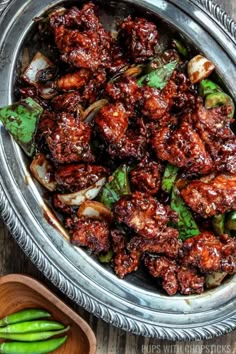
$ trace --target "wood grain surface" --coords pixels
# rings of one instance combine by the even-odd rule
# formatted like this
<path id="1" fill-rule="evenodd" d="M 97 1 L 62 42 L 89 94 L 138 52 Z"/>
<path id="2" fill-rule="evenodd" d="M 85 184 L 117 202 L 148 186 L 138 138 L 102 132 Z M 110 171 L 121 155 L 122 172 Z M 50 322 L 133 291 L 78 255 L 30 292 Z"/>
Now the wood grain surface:
<path id="1" fill-rule="evenodd" d="M 24 254 L 8 232 L 2 221 L 0 219 L 0 276 L 12 273 L 20 273 L 33 276 L 35 278 L 42 281 L 47 286 L 70 306 L 76 310 L 90 325 L 93 329 L 97 338 L 97 354 L 155 354 L 159 353 L 182 354 L 236 354 L 236 331 L 226 335 L 210 340 L 186 343 L 182 342 L 178 343 L 145 338 L 141 336 L 136 336 L 125 332 L 114 327 L 91 315 L 84 310 L 75 305 L 58 291 L 38 270 Z M 236 0 L 216 0 L 230 16 L 236 19 Z M 0 305 L 1 307 L 1 298 Z"/>

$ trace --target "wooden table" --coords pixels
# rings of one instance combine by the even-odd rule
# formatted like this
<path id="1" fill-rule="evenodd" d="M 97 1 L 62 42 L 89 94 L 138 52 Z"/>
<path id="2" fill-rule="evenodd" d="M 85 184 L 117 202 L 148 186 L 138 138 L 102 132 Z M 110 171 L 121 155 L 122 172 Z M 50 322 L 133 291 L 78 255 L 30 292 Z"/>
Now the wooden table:
<path id="1" fill-rule="evenodd" d="M 78 311 L 92 327 L 97 338 L 97 354 L 151 354 L 163 353 L 180 354 L 203 354 L 207 353 L 216 354 L 224 354 L 222 353 L 232 354 L 236 353 L 236 331 L 224 336 L 214 339 L 206 341 L 190 343 L 163 341 L 145 338 L 141 336 L 137 336 L 127 333 L 112 326 L 97 318 L 75 305 L 58 291 L 38 270 L 24 254 L 15 242 L 0 219 L 0 276 L 12 273 L 21 273 L 32 276 L 37 279 L 40 280 L 72 307 Z M 218 2 L 228 13 L 232 17 L 236 20 L 236 0 L 218 0 Z M 1 298 L 0 305 L 1 307 Z"/>

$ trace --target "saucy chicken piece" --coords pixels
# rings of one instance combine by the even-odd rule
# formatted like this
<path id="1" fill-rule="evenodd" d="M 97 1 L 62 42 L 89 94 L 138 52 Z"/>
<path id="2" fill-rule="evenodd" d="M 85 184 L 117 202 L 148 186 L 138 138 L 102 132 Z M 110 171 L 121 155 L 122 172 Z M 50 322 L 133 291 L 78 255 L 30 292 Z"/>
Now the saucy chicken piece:
<path id="1" fill-rule="evenodd" d="M 194 130 L 190 124 L 186 122 L 182 122 L 181 126 L 174 131 L 169 128 L 165 127 L 155 131 L 152 142 L 153 148 L 158 158 L 162 160 L 167 161 L 172 164 L 179 167 L 184 167 L 188 174 L 191 173 L 208 174 L 213 168 L 213 164 L 212 160 L 203 143 L 198 133 Z"/>
<path id="2" fill-rule="evenodd" d="M 106 67 L 110 62 L 110 51 L 112 39 L 110 35 L 103 27 L 95 13 L 95 7 L 91 2 L 79 10 L 73 7 L 73 11 L 68 14 L 68 10 L 61 14 L 56 13 L 50 17 L 50 25 L 54 33 L 54 40 L 61 54 L 62 60 L 75 67 L 88 69 L 95 71 L 100 67 Z"/>
<path id="3" fill-rule="evenodd" d="M 141 160 L 146 156 L 147 152 L 147 141 L 146 137 L 142 135 L 138 126 L 137 127 L 136 131 L 132 129 L 128 129 L 126 133 L 122 139 L 116 144 L 110 144 L 108 147 L 108 152 L 111 157 L 111 158 L 126 159 L 126 158 L 140 161 Z"/>
<path id="4" fill-rule="evenodd" d="M 104 221 L 97 220 L 86 218 L 78 218 L 76 215 L 66 219 L 66 225 L 69 230 L 71 237 L 71 241 L 73 245 L 87 247 L 91 250 L 96 254 L 103 252 L 107 252 L 110 248 L 109 227 L 108 223 Z"/>
<path id="5" fill-rule="evenodd" d="M 85 101 L 85 104 L 90 104 L 94 102 L 100 94 L 103 88 L 107 78 L 107 74 L 105 69 L 101 68 L 94 72 L 91 78 L 86 84 L 86 85 L 83 90 L 82 97 L 83 95 L 83 101 Z"/>
<path id="6" fill-rule="evenodd" d="M 166 207 L 160 203 L 150 195 L 139 192 L 134 193 L 129 195 L 122 196 L 120 200 L 116 203 L 114 209 L 115 215 L 118 221 L 124 223 L 131 228 L 138 234 L 143 237 L 152 238 L 154 237 L 166 227 L 167 222 L 171 219 L 176 219 L 177 214 L 168 207 Z"/>
<path id="7" fill-rule="evenodd" d="M 76 91 L 71 92 L 58 95 L 52 99 L 51 104 L 55 112 L 63 112 L 72 113 L 76 112 L 82 100 L 80 93 Z"/>
<path id="8" fill-rule="evenodd" d="M 130 179 L 132 184 L 135 189 L 139 191 L 148 193 L 152 195 L 157 193 L 159 191 L 161 183 L 161 177 L 162 167 L 160 163 L 153 161 L 149 160 L 145 157 L 131 172 L 130 175 Z"/>
<path id="9" fill-rule="evenodd" d="M 81 161 L 90 162 L 94 160 L 94 156 L 92 155 L 91 148 L 89 144 L 91 136 L 91 127 L 87 124 L 82 122 L 78 122 L 73 116 L 67 113 L 62 113 L 58 115 L 58 116 L 53 129 L 47 133 L 46 140 L 53 159 L 55 162 L 63 164 L 66 163 L 78 162 Z"/>
<path id="10" fill-rule="evenodd" d="M 157 28 L 154 23 L 150 22 L 143 18 L 135 18 L 133 21 L 130 16 L 121 23 L 118 37 L 120 42 L 128 52 L 128 57 L 136 63 L 140 63 L 145 61 L 154 56 L 155 52 L 155 46 L 157 45 L 159 36 L 158 33 Z"/>
<path id="11" fill-rule="evenodd" d="M 64 193 L 67 192 L 72 192 L 70 193 L 88 188 L 91 185 L 95 183 L 102 178 L 108 176 L 108 170 L 102 166 L 85 164 L 73 164 L 69 165 L 61 166 L 55 171 L 55 178 L 57 185 L 57 189 Z"/>
<path id="12" fill-rule="evenodd" d="M 168 258 L 164 256 L 158 257 L 147 256 L 145 259 L 145 265 L 148 269 L 149 273 L 155 278 L 162 278 L 162 285 L 163 289 L 167 292 L 168 295 L 175 295 L 178 290 L 179 285 L 178 282 L 176 274 L 178 269 L 178 265 L 177 265 L 175 260 L 168 259 Z"/>
<path id="13" fill-rule="evenodd" d="M 145 258 L 145 264 L 148 269 L 150 273 L 153 277 L 162 278 L 162 286 L 165 291 L 170 295 L 175 295 L 178 291 L 182 294 L 186 295 L 195 294 L 201 294 L 204 290 L 204 282 L 205 278 L 194 268 L 190 268 L 184 267 L 178 265 L 175 260 L 172 260 L 164 256 L 156 257 L 149 256 Z"/>
<path id="14" fill-rule="evenodd" d="M 227 235 L 223 235 L 220 237 L 216 237 L 213 233 L 209 232 L 204 232 L 199 235 L 192 238 L 187 239 L 183 244 L 182 251 L 183 257 L 181 261 L 184 266 L 193 266 L 199 268 L 200 271 L 204 273 L 219 272 L 223 271 L 228 272 L 232 274 L 236 272 L 236 240 Z"/>
<path id="15" fill-rule="evenodd" d="M 119 79 L 118 79 L 113 82 L 108 82 L 105 88 L 105 94 L 111 99 L 116 102 L 116 101 L 120 101 L 125 104 L 125 105 L 128 109 L 132 110 L 136 104 L 141 98 L 142 97 L 140 88 L 137 84 L 136 81 L 138 81 L 134 78 L 126 76 L 123 76 Z"/>
<path id="16" fill-rule="evenodd" d="M 195 180 L 189 183 L 186 188 L 181 189 L 181 195 L 188 206 L 203 217 L 206 218 L 213 216 L 217 214 L 222 214 L 228 211 L 232 210 L 236 210 L 236 175 L 225 175 L 221 174 L 216 177 L 211 179 L 209 178 L 207 181 Z"/>
<path id="17" fill-rule="evenodd" d="M 230 107 L 224 106 L 206 110 L 203 106 L 199 105 L 192 118 L 199 133 L 207 148 L 210 153 L 215 164 L 215 168 L 220 172 L 227 172 L 235 174 L 236 172 L 236 137 L 230 127 L 232 120 L 228 116 L 230 111 Z"/>
<path id="18" fill-rule="evenodd" d="M 120 278 L 124 278 L 124 276 L 132 272 L 137 270 L 140 263 L 141 253 L 140 251 L 132 250 L 131 252 L 127 250 L 126 246 L 127 242 L 125 238 L 125 235 L 118 230 L 111 230 L 112 245 L 115 256 L 114 257 L 114 268 L 115 272 Z"/>
<path id="19" fill-rule="evenodd" d="M 198 272 L 196 268 L 182 267 L 182 266 L 178 268 L 177 277 L 179 285 L 179 292 L 184 295 L 199 294 L 203 293 L 204 291 L 204 287 L 205 277 Z"/>
<path id="20" fill-rule="evenodd" d="M 109 104 L 105 106 L 100 110 L 96 116 L 95 121 L 97 127 L 100 134 L 104 139 L 105 141 L 109 142 L 118 143 L 123 137 L 128 127 L 128 115 L 123 105 L 119 102 L 114 104 Z"/>
<path id="21" fill-rule="evenodd" d="M 143 115 L 149 119 L 152 120 L 159 120 L 166 112 L 168 107 L 168 103 L 163 98 L 158 89 L 147 86 L 144 86 L 142 89 L 141 106 L 141 110 Z"/>
<path id="22" fill-rule="evenodd" d="M 87 84 L 88 81 L 91 76 L 91 74 L 90 70 L 86 69 L 80 69 L 80 70 L 73 73 L 69 73 L 61 77 L 57 80 L 57 88 L 58 90 L 67 91 L 74 90 L 78 90 Z"/>
<path id="23" fill-rule="evenodd" d="M 135 250 L 143 253 L 145 252 L 157 254 L 161 254 L 165 255 L 170 258 L 176 258 L 182 245 L 181 241 L 178 238 L 179 234 L 177 230 L 170 227 L 168 227 L 163 230 L 157 232 L 159 233 L 153 238 L 146 238 L 137 236 L 133 237 L 127 246 L 127 248 L 131 251 Z"/>

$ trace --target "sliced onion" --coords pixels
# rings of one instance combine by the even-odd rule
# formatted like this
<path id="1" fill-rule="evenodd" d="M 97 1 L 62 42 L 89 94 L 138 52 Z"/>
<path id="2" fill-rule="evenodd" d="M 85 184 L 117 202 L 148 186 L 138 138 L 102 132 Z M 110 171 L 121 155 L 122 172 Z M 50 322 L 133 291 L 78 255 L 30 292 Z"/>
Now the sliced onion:
<path id="1" fill-rule="evenodd" d="M 78 211 L 78 216 L 82 216 L 94 219 L 100 220 L 104 220 L 108 222 L 111 222 L 113 218 L 113 215 L 110 209 L 109 209 L 103 204 L 99 202 L 95 201 L 88 200 L 81 204 L 81 205 Z"/>
<path id="2" fill-rule="evenodd" d="M 98 111 L 108 103 L 108 100 L 104 99 L 102 99 L 100 100 L 95 102 L 88 107 L 83 113 L 82 120 L 87 122 L 91 122 Z"/>
<path id="3" fill-rule="evenodd" d="M 37 81 L 38 83 L 37 76 L 38 72 L 54 66 L 52 62 L 40 52 L 37 52 L 33 58 L 29 65 L 26 69 L 23 74 L 23 79 L 29 83 L 35 86 L 37 86 Z"/>
<path id="4" fill-rule="evenodd" d="M 139 76 L 142 72 L 143 71 L 143 67 L 141 66 L 136 66 L 134 67 L 128 68 L 124 73 L 125 76 L 131 77 L 135 77 Z"/>
<path id="5" fill-rule="evenodd" d="M 191 82 L 191 83 L 195 84 L 206 78 L 212 73 L 215 68 L 215 65 L 210 61 L 208 59 L 201 55 L 197 55 L 189 61 L 188 66 L 188 75 Z"/>
<path id="6" fill-rule="evenodd" d="M 99 193 L 101 189 L 106 182 L 106 178 L 104 177 L 89 187 L 83 190 L 76 192 L 68 194 L 58 194 L 57 196 L 61 203 L 71 206 L 78 206 L 80 205 L 87 200 L 91 200 L 95 198 Z"/>
<path id="7" fill-rule="evenodd" d="M 56 188 L 56 183 L 54 179 L 52 178 L 53 174 L 53 168 L 49 161 L 46 158 L 44 154 L 40 153 L 35 157 L 30 166 L 30 169 L 33 175 L 37 180 L 43 186 L 50 191 L 54 191 Z"/>
<path id="8" fill-rule="evenodd" d="M 210 289 L 213 288 L 217 287 L 221 284 L 223 280 L 227 275 L 227 273 L 223 272 L 214 272 L 212 273 L 207 275 L 206 278 L 206 288 Z"/>
<path id="9" fill-rule="evenodd" d="M 52 99 L 57 93 L 56 89 L 55 89 L 53 84 L 49 84 L 51 85 L 38 85 L 39 92 L 41 97 L 47 100 L 50 99 Z"/>

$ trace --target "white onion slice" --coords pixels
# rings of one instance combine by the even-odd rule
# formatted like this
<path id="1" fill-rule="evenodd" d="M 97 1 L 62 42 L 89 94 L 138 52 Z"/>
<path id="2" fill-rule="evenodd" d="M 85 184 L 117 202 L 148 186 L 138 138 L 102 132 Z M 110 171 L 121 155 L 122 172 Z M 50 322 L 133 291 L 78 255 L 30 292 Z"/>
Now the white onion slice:
<path id="1" fill-rule="evenodd" d="M 223 272 L 214 272 L 212 273 L 207 275 L 206 278 L 206 288 L 210 289 L 213 288 L 217 287 L 221 284 L 223 280 L 227 275 L 227 273 Z"/>
<path id="2" fill-rule="evenodd" d="M 78 216 L 80 217 L 82 216 L 98 220 L 104 220 L 110 222 L 112 221 L 113 215 L 110 209 L 109 209 L 103 204 L 99 202 L 95 201 L 88 200 L 84 202 L 83 202 L 80 207 L 78 211 Z"/>
<path id="3" fill-rule="evenodd" d="M 88 107 L 83 113 L 82 120 L 87 122 L 91 122 L 98 111 L 108 103 L 108 100 L 104 99 L 102 99 L 100 100 L 95 102 Z"/>
<path id="4" fill-rule="evenodd" d="M 37 52 L 33 58 L 29 65 L 26 69 L 23 75 L 24 80 L 33 85 L 37 85 L 37 75 L 39 71 L 49 68 L 54 66 L 52 62 L 40 52 Z"/>
<path id="5" fill-rule="evenodd" d="M 89 187 L 83 190 L 76 192 L 68 194 L 58 194 L 57 196 L 61 203 L 71 206 L 78 206 L 80 205 L 87 200 L 91 200 L 95 198 L 98 194 L 103 186 L 106 182 L 106 178 L 104 177 Z"/>
<path id="6" fill-rule="evenodd" d="M 30 169 L 33 175 L 37 180 L 40 184 L 50 191 L 54 191 L 56 188 L 56 182 L 52 179 L 52 175 L 53 169 L 51 165 L 44 155 L 45 154 L 40 153 L 35 157 L 30 166 Z"/>
<path id="7" fill-rule="evenodd" d="M 215 65 L 210 61 L 206 58 L 201 55 L 197 55 L 190 60 L 188 64 L 188 75 L 190 80 L 192 84 L 195 84 L 208 77 L 212 72 L 215 68 Z"/>

